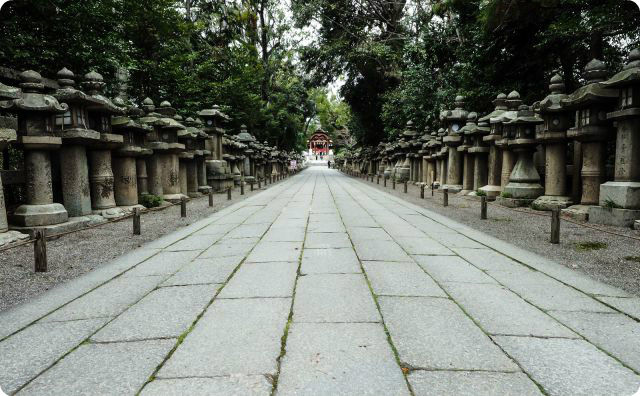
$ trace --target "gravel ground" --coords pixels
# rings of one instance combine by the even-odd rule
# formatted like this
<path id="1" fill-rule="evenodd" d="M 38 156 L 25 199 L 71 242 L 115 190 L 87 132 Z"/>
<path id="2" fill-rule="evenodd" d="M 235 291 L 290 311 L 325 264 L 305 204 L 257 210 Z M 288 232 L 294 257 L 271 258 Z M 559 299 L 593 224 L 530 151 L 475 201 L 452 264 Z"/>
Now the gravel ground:
<path id="1" fill-rule="evenodd" d="M 180 218 L 180 205 L 172 206 L 160 211 L 155 211 L 143 214 L 141 218 L 142 236 L 132 236 L 132 220 L 128 219 L 94 228 L 63 236 L 57 239 L 47 241 L 48 273 L 34 273 L 33 245 L 31 244 L 0 252 L 0 311 L 25 301 L 59 284 L 79 276 L 122 255 L 162 236 L 177 230 L 258 192 L 257 187 L 252 193 L 247 185 L 243 197 L 237 187 L 233 192 L 232 201 L 227 200 L 227 193 L 214 195 L 214 207 L 208 207 L 208 196 L 190 200 L 187 205 L 187 218 Z"/>
<path id="2" fill-rule="evenodd" d="M 480 202 L 468 197 L 464 198 L 449 194 L 449 207 L 442 207 L 442 192 L 437 190 L 433 198 L 429 189 L 425 189 L 425 199 L 420 199 L 420 187 L 409 184 L 407 195 L 403 191 L 403 185 L 397 185 L 395 192 L 391 187 L 391 183 L 384 189 L 382 179 L 380 185 L 355 178 L 357 180 L 375 187 L 414 203 L 495 237 L 553 260 L 575 270 L 583 272 L 591 277 L 640 296 L 640 231 L 625 228 L 586 224 L 574 224 L 567 221 L 562 221 L 560 245 L 549 244 L 550 232 L 550 213 L 535 211 L 527 208 L 509 209 L 494 203 L 488 203 L 488 220 L 480 220 Z M 592 249 L 579 245 L 592 242 L 603 244 L 600 249 Z M 635 239 L 617 235 L 611 233 L 621 234 Z"/>

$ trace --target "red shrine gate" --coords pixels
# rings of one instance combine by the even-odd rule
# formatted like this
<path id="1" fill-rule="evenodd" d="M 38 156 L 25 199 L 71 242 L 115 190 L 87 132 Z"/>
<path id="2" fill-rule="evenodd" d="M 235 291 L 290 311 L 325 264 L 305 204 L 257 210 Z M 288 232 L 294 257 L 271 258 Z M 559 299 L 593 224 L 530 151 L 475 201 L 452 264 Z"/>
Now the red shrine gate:
<path id="1" fill-rule="evenodd" d="M 309 145 L 309 154 L 314 155 L 325 156 L 329 154 L 329 151 L 332 146 L 332 142 L 327 134 L 321 130 L 317 130 L 311 137 L 308 141 Z"/>

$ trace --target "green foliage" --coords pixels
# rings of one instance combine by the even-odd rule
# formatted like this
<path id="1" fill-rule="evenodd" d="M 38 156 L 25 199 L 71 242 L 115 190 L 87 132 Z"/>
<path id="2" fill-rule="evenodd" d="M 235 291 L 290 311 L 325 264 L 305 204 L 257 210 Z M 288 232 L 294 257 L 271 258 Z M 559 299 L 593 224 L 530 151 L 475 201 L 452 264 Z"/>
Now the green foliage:
<path id="1" fill-rule="evenodd" d="M 500 196 L 503 198 L 511 198 L 513 197 L 511 193 L 503 191 L 504 192 L 501 192 Z"/>
<path id="2" fill-rule="evenodd" d="M 587 241 L 585 242 L 580 242 L 575 244 L 577 250 L 582 251 L 589 251 L 596 250 L 605 249 L 609 246 L 606 243 L 597 241 Z"/>
<path id="3" fill-rule="evenodd" d="M 640 263 L 640 256 L 626 256 L 624 259 L 627 261 L 631 261 L 633 262 Z"/>
<path id="4" fill-rule="evenodd" d="M 618 204 L 609 197 L 607 197 L 604 202 L 603 207 L 610 209 L 618 209 L 622 208 L 622 206 Z"/>
<path id="5" fill-rule="evenodd" d="M 154 208 L 160 206 L 163 201 L 162 197 L 156 195 L 148 194 L 143 194 L 140 199 L 140 204 L 146 207 L 147 208 Z"/>
<path id="6" fill-rule="evenodd" d="M 283 15 L 281 3 L 274 0 L 235 1 L 215 2 L 204 0 L 33 0 L 28 2 L 11 1 L 2 8 L 0 30 L 0 49 L 1 65 L 19 70 L 34 69 L 46 77 L 55 78 L 55 72 L 66 66 L 80 77 L 92 69 L 100 72 L 105 77 L 111 96 L 118 93 L 116 73 L 122 67 L 130 72 L 128 95 L 139 104 L 147 95 L 157 102 L 168 99 L 183 116 L 192 116 L 196 111 L 214 104 L 221 105 L 232 119 L 230 133 L 236 133 L 243 123 L 261 141 L 265 140 L 286 150 L 303 148 L 305 121 L 313 109 L 304 75 L 294 62 L 294 47 L 287 39 L 290 27 Z"/>
<path id="7" fill-rule="evenodd" d="M 481 197 L 483 196 L 487 196 L 486 192 L 482 190 L 479 189 L 475 191 L 476 195 L 477 196 Z"/>

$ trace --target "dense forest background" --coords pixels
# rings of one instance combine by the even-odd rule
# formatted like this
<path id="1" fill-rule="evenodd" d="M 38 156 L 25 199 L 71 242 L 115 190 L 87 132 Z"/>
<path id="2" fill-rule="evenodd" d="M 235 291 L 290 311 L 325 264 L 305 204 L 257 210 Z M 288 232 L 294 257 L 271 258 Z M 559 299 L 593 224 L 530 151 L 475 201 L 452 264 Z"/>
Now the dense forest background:
<path id="1" fill-rule="evenodd" d="M 338 145 L 375 144 L 398 133 L 410 118 L 420 130 L 436 126 L 439 109 L 450 105 L 457 93 L 467 96 L 467 108 L 481 113 L 491 111 L 491 101 L 497 93 L 518 90 L 528 104 L 545 96 L 550 76 L 559 70 L 569 91 L 581 85 L 581 69 L 593 57 L 605 60 L 612 73 L 620 69 L 629 51 L 640 44 L 640 9 L 629 0 L 157 0 L 13 0 L 3 7 L 0 16 L 0 55 L 3 66 L 19 69 L 34 69 L 51 78 L 64 65 L 78 74 L 97 69 L 117 91 L 116 73 L 121 67 L 130 70 L 130 98 L 138 101 L 147 96 L 157 101 L 167 99 L 185 115 L 212 104 L 221 104 L 233 119 L 232 129 L 245 123 L 258 138 L 288 149 L 303 149 L 308 134 L 321 127 L 330 133 Z"/>

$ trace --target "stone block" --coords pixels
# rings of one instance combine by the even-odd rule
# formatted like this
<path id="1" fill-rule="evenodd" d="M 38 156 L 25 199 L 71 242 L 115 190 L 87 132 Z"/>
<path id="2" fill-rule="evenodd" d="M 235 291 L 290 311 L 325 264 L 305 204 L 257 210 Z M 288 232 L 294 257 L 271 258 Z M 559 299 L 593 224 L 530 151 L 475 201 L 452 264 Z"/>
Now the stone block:
<path id="1" fill-rule="evenodd" d="M 357 256 L 352 248 L 338 248 L 336 249 L 305 249 L 303 253 L 301 269 L 301 274 L 328 273 L 362 273 Z"/>
<path id="2" fill-rule="evenodd" d="M 461 258 L 456 256 L 412 256 L 421 267 L 433 278 L 439 282 L 485 283 L 495 284 L 496 281 L 480 270 Z"/>
<path id="3" fill-rule="evenodd" d="M 370 291 L 362 274 L 314 274 L 300 277 L 297 284 L 293 318 L 294 322 L 377 322 L 381 320 Z"/>
<path id="4" fill-rule="evenodd" d="M 537 308 L 528 303 L 514 293 L 499 285 L 491 284 L 443 283 L 442 286 L 476 323 L 480 325 L 486 333 L 493 334 L 550 337 L 580 338 L 576 334 Z"/>
<path id="5" fill-rule="evenodd" d="M 166 248 L 165 251 L 177 252 L 178 251 L 186 251 L 193 250 L 202 251 L 210 247 L 220 239 L 222 238 L 222 234 L 214 235 L 192 235 L 173 244 Z"/>
<path id="6" fill-rule="evenodd" d="M 161 286 L 177 286 L 199 284 L 224 283 L 244 258 L 240 256 L 232 256 L 228 257 L 208 258 L 202 259 L 198 258 L 189 263 L 164 282 Z"/>
<path id="7" fill-rule="evenodd" d="M 208 378 L 190 378 L 168 379 L 156 379 L 145 386 L 141 393 L 142 396 L 152 396 L 156 395 L 173 396 L 180 396 L 184 395 L 197 396 L 217 396 L 238 395 L 267 396 L 271 395 L 272 390 L 272 386 L 264 375 L 229 375 L 231 376 Z"/>
<path id="8" fill-rule="evenodd" d="M 381 324 L 375 323 L 295 323 L 290 327 L 287 342 L 287 353 L 284 357 L 278 382 L 278 395 L 323 395 L 410 395 L 401 370 L 396 361 Z"/>
<path id="9" fill-rule="evenodd" d="M 302 243 L 298 242 L 272 242 L 260 241 L 247 257 L 247 262 L 298 262 L 301 254 Z"/>
<path id="10" fill-rule="evenodd" d="M 573 312 L 549 311 L 549 314 L 557 319 L 581 335 L 588 341 L 616 358 L 637 372 L 640 372 L 640 323 L 639 323 L 623 314 L 602 313 L 590 312 Z"/>
<path id="11" fill-rule="evenodd" d="M 305 249 L 310 248 L 314 249 L 325 248 L 352 248 L 351 242 L 349 238 L 347 233 L 311 233 L 311 232 L 306 235 L 305 245 L 304 243 Z"/>
<path id="12" fill-rule="evenodd" d="M 87 338 L 96 330 L 107 322 L 108 318 L 51 323 L 36 323 L 0 342 L 0 385 L 3 391 L 12 394 Z"/>
<path id="13" fill-rule="evenodd" d="M 364 241 L 354 242 L 355 248 L 359 258 L 364 261 L 401 261 L 410 262 L 412 261 L 408 254 L 394 241 L 384 241 L 366 240 Z"/>
<path id="14" fill-rule="evenodd" d="M 534 201 L 531 205 L 531 208 L 536 210 L 549 211 L 553 210 L 554 208 L 558 208 L 565 209 L 573 204 L 571 197 L 565 196 L 541 196 Z"/>
<path id="15" fill-rule="evenodd" d="M 527 207 L 531 205 L 534 201 L 534 199 L 522 198 L 506 198 L 501 196 L 497 196 L 495 202 L 503 206 L 511 208 L 523 207 Z"/>
<path id="16" fill-rule="evenodd" d="M 378 227 L 374 228 L 370 227 L 349 227 L 348 230 L 350 237 L 354 242 L 359 241 L 367 240 L 388 241 L 392 240 L 391 236 L 382 228 Z"/>
<path id="17" fill-rule="evenodd" d="M 179 251 L 175 252 L 169 251 L 162 251 L 151 258 L 139 264 L 135 267 L 123 274 L 123 277 L 134 277 L 156 275 L 166 275 L 173 274 L 196 258 L 201 252 L 197 250 L 189 250 L 187 251 Z"/>
<path id="18" fill-rule="evenodd" d="M 198 258 L 214 258 L 221 257 L 240 256 L 245 257 L 257 243 L 259 239 L 257 238 L 245 238 L 243 239 L 222 239 L 201 254 Z"/>
<path id="19" fill-rule="evenodd" d="M 607 207 L 607 201 L 610 201 L 623 208 L 628 209 L 640 209 L 640 182 L 622 182 L 610 181 L 600 185 L 599 206 Z"/>
<path id="20" fill-rule="evenodd" d="M 439 370 L 458 370 L 519 371 L 518 367 L 469 319 L 457 305 L 448 299 L 423 297 L 380 297 L 378 301 L 393 343 L 398 351 L 400 361 L 414 367 Z"/>
<path id="21" fill-rule="evenodd" d="M 446 298 L 447 296 L 437 284 L 417 264 L 408 262 L 393 262 L 371 261 L 364 261 L 363 265 L 372 288 L 376 295 L 408 296 L 424 296 L 441 297 Z"/>
<path id="22" fill-rule="evenodd" d="M 190 326 L 213 298 L 220 285 L 199 285 L 176 287 L 164 287 L 153 291 L 116 318 L 92 337 L 92 341 L 103 342 L 130 341 L 157 338 L 177 338 Z"/>
<path id="23" fill-rule="evenodd" d="M 621 227 L 632 227 L 635 222 L 640 218 L 640 209 L 635 210 L 615 208 L 609 208 L 598 206 L 591 206 L 589 209 L 588 219 L 590 223 L 598 224 L 602 224 Z"/>
<path id="24" fill-rule="evenodd" d="M 425 396 L 429 395 L 482 396 L 543 396 L 534 382 L 523 373 L 478 372 L 474 371 L 428 371 L 418 370 L 411 372 L 408 376 L 408 380 L 412 387 L 415 395 Z"/>
<path id="25" fill-rule="evenodd" d="M 454 253 L 443 245 L 426 236 L 421 237 L 397 237 L 395 240 L 408 254 L 413 255 L 453 255 Z"/>
<path id="26" fill-rule="evenodd" d="M 176 340 L 149 340 L 134 342 L 99 344 L 83 344 L 29 384 L 23 391 L 25 394 L 40 395 L 62 394 L 66 395 L 103 394 L 136 394 L 163 360 L 175 344 Z"/>
<path id="27" fill-rule="evenodd" d="M 547 395 L 555 396 L 574 395 L 632 395 L 637 392 L 640 381 L 640 377 L 606 354 L 584 340 L 551 338 L 547 339 L 527 337 L 494 336 L 494 341 L 515 359 L 526 373 L 541 386 Z"/>
<path id="28" fill-rule="evenodd" d="M 158 373 L 157 378 L 196 377 L 211 377 L 237 375 L 275 374 L 277 369 L 277 361 L 281 348 L 281 341 L 290 311 L 291 305 L 291 298 L 258 298 L 254 299 L 218 299 L 210 306 L 191 332 L 186 337 L 169 360 L 163 366 Z"/>
<path id="29" fill-rule="evenodd" d="M 292 297 L 294 288 L 298 263 L 296 262 L 262 262 L 260 263 L 244 263 L 237 271 L 218 296 L 218 298 L 244 298 L 267 297 Z"/>
<path id="30" fill-rule="evenodd" d="M 581 221 L 585 222 L 589 220 L 589 215 L 590 205 L 573 205 L 565 209 L 562 209 L 561 212 L 562 216 L 578 221 Z"/>

